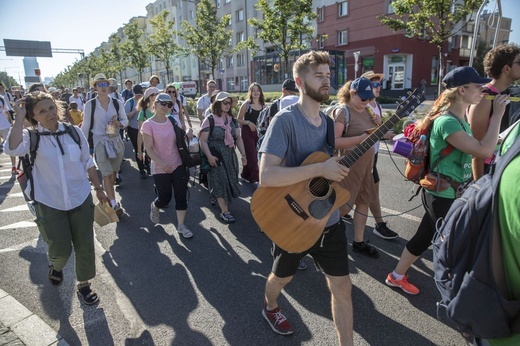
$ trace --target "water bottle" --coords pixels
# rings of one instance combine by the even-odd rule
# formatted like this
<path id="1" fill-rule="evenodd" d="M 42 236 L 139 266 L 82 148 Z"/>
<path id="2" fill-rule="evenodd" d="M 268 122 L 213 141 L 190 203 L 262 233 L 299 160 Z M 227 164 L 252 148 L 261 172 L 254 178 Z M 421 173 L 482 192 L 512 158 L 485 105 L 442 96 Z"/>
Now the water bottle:
<path id="1" fill-rule="evenodd" d="M 416 165 L 421 164 L 424 159 L 426 152 L 426 135 L 421 135 L 419 139 L 414 145 L 412 152 L 409 159 L 411 163 Z"/>

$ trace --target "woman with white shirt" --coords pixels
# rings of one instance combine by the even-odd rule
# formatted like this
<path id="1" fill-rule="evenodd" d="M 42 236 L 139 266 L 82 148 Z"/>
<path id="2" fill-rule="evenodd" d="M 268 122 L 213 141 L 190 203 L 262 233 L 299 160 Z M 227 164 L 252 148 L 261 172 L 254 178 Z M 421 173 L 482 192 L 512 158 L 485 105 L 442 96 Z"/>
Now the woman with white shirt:
<path id="1" fill-rule="evenodd" d="M 66 129 L 60 120 L 63 116 L 63 108 L 52 96 L 43 92 L 36 92 L 15 102 L 14 108 L 18 116 L 8 137 L 5 151 L 11 155 L 24 156 L 30 152 L 30 138 L 28 129 L 24 129 L 24 118 L 41 134 L 32 172 L 34 187 L 34 203 L 38 228 L 43 239 L 48 245 L 48 256 L 50 263 L 48 277 L 53 285 L 58 286 L 63 282 L 63 270 L 74 247 L 78 294 L 85 304 L 95 304 L 100 298 L 92 291 L 89 281 L 95 277 L 95 259 L 93 226 L 94 212 L 90 182 L 93 186 L 98 200 L 103 203 L 108 200 L 98 179 L 96 168 L 90 155 L 87 141 L 77 126 L 71 129 L 79 133 L 80 145 L 78 145 L 70 135 L 62 132 Z"/>
<path id="2" fill-rule="evenodd" d="M 81 129 L 87 139 L 91 129 L 92 133 L 93 145 L 96 163 L 103 177 L 103 185 L 109 199 L 112 207 L 116 212 L 119 217 L 123 211 L 120 205 L 116 200 L 114 185 L 116 177 L 116 172 L 120 172 L 120 167 L 123 159 L 125 147 L 123 142 L 119 134 L 119 129 L 128 126 L 128 120 L 122 103 L 118 100 L 112 99 L 108 94 L 109 82 L 102 73 L 96 75 L 92 84 L 97 91 L 97 97 L 87 102 L 85 108 L 83 121 Z M 119 109 L 116 109 L 114 102 L 118 103 Z M 92 118 L 92 107 L 95 107 L 94 112 Z"/>

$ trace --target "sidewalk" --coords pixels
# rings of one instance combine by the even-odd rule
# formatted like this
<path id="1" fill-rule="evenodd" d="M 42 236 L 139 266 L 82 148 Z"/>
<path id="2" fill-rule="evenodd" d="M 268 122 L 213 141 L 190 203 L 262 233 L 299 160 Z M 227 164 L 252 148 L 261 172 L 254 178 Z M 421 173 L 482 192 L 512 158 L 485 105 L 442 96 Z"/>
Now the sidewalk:
<path id="1" fill-rule="evenodd" d="M 11 346 L 25 345 L 32 346 L 39 346 L 56 345 L 65 346 L 69 345 L 67 342 L 39 317 L 33 313 L 6 292 L 0 289 L 0 346 L 8 345 Z"/>

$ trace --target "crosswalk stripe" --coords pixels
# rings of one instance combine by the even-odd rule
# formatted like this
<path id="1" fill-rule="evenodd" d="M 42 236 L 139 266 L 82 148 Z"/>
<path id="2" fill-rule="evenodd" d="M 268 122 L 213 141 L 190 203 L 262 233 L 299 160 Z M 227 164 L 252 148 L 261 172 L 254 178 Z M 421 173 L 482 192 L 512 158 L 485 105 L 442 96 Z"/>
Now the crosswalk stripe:
<path id="1" fill-rule="evenodd" d="M 27 221 L 23 221 L 19 222 L 4 226 L 0 227 L 0 230 L 14 229 L 21 228 L 37 227 L 36 223 Z"/>
<path id="2" fill-rule="evenodd" d="M 12 178 L 13 177 L 12 173 L 11 175 L 5 176 L 0 176 L 0 180 L 8 180 Z"/>
<path id="3" fill-rule="evenodd" d="M 20 211 L 24 211 L 29 210 L 27 204 L 23 204 L 18 206 L 5 209 L 1 210 L 0 211 L 1 212 L 9 212 Z"/>
<path id="4" fill-rule="evenodd" d="M 23 197 L 23 193 L 21 192 L 17 192 L 19 193 L 0 193 L 0 197 L 10 198 L 17 197 Z"/>

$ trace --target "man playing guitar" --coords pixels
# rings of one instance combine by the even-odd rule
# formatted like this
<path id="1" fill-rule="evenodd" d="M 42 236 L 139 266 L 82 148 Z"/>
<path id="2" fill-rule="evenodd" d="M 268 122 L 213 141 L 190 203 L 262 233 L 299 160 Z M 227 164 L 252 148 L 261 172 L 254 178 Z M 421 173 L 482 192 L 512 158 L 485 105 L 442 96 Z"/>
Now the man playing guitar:
<path id="1" fill-rule="evenodd" d="M 328 129 L 326 116 L 320 110 L 320 103 L 329 98 L 330 78 L 330 58 L 327 52 L 312 51 L 299 57 L 293 68 L 293 74 L 297 85 L 300 90 L 299 102 L 280 111 L 273 119 L 260 149 L 260 187 L 279 187 L 292 185 L 296 183 L 315 178 L 323 178 L 333 182 L 339 182 L 348 175 L 348 168 L 338 163 L 340 157 L 332 157 L 321 162 L 302 164 L 309 155 L 316 152 L 331 154 L 331 148 L 327 140 Z M 292 279 L 297 270 L 299 261 L 308 254 L 312 256 L 318 268 L 324 272 L 331 293 L 332 313 L 340 345 L 353 345 L 353 319 L 351 295 L 352 286 L 349 274 L 347 246 L 345 227 L 340 218 L 339 211 L 335 210 L 331 214 L 319 239 L 312 247 L 302 252 L 287 252 L 275 244 L 273 269 L 267 280 L 265 291 L 265 304 L 262 314 L 276 333 L 288 335 L 293 333 L 293 328 L 281 311 L 277 301 L 281 291 Z M 278 220 L 281 233 L 285 224 Z"/>

